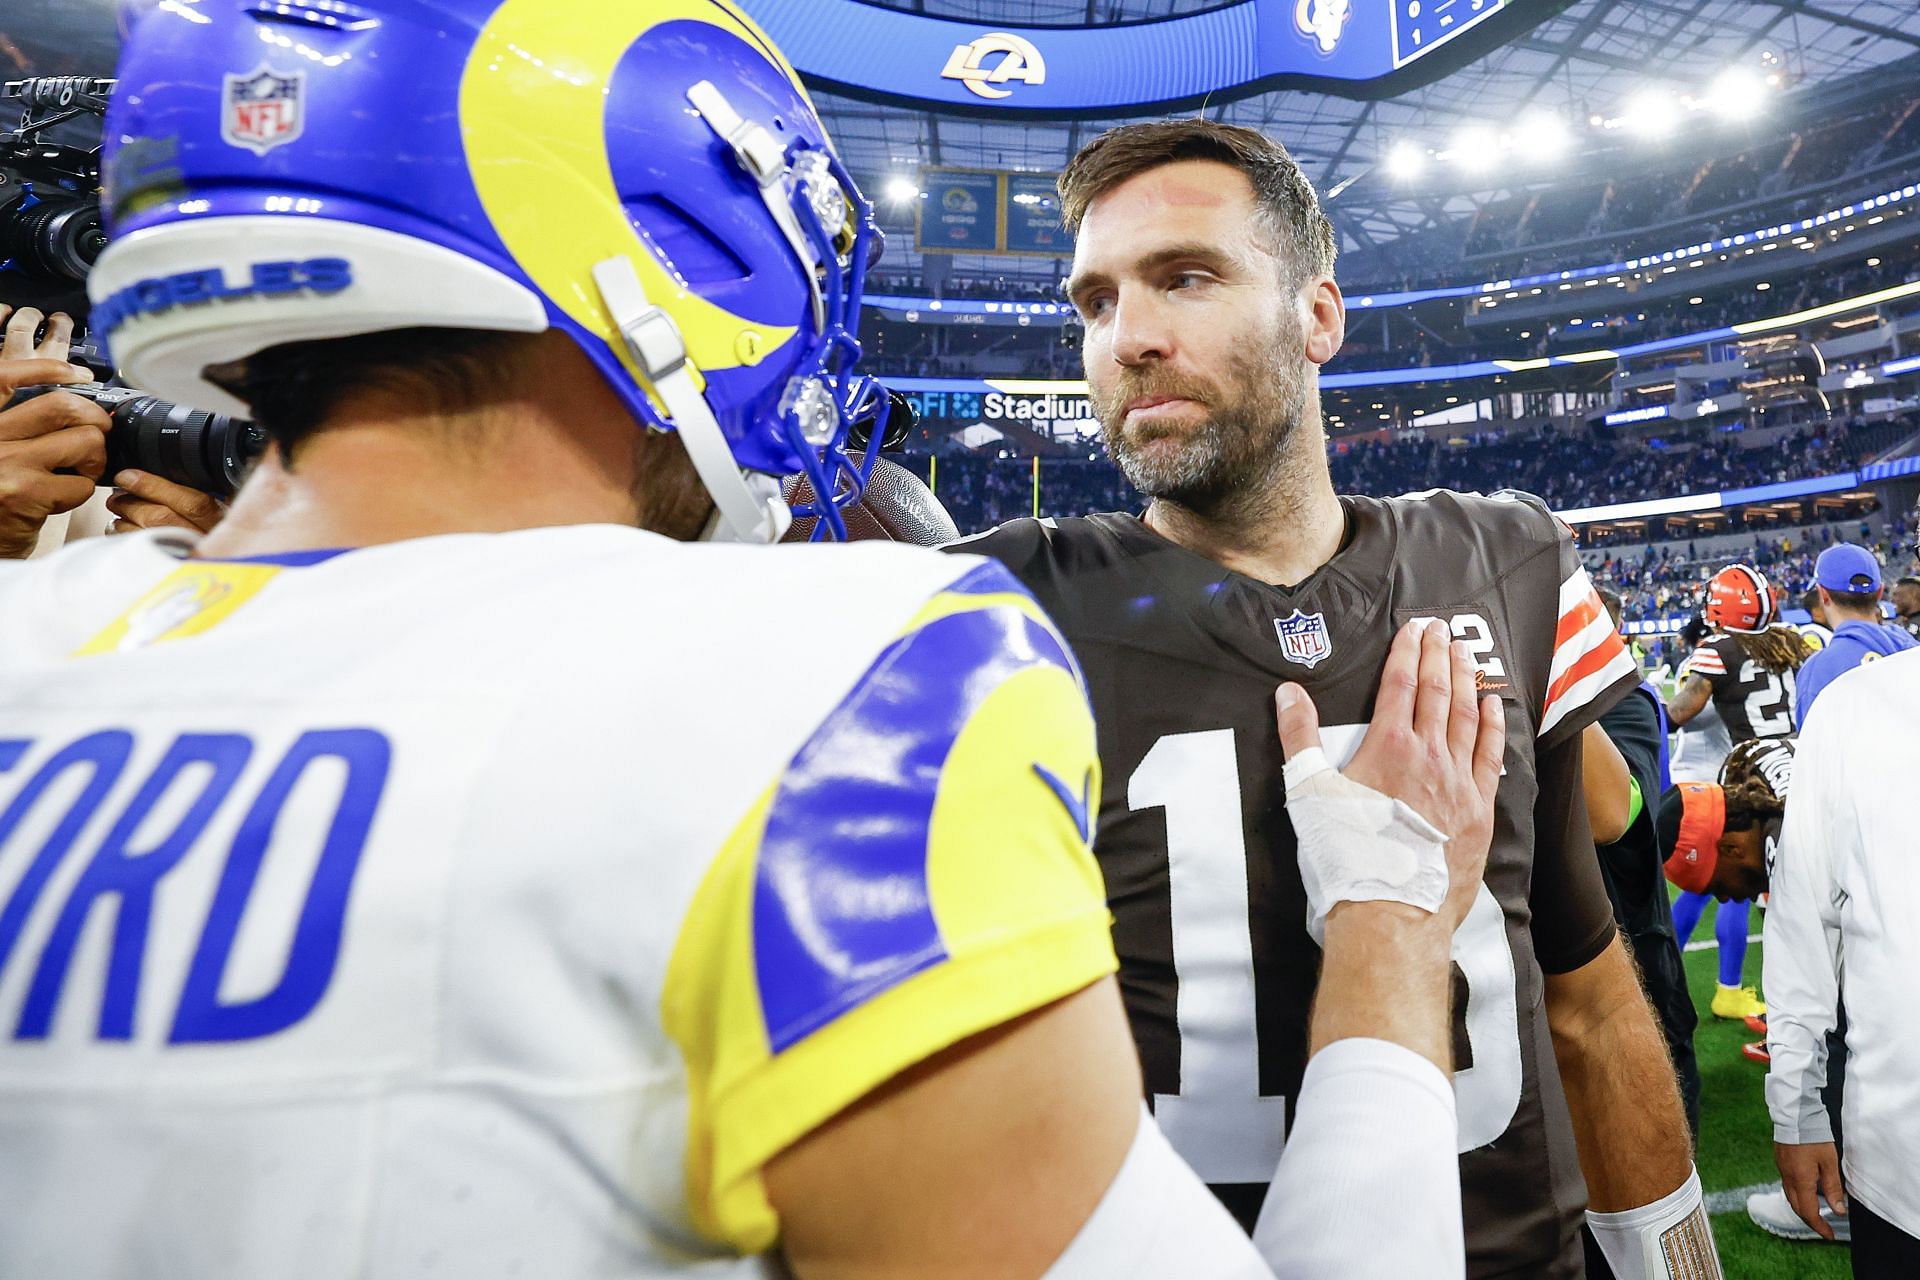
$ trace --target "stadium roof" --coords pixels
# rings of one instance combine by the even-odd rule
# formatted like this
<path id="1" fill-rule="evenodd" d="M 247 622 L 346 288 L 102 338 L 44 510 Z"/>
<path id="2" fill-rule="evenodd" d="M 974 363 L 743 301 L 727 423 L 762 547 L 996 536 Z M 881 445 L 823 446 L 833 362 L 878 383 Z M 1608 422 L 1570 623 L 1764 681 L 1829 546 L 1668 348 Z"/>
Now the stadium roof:
<path id="1" fill-rule="evenodd" d="M 1770 124 L 1811 119 L 1843 97 L 1881 90 L 1908 76 L 1920 81 L 1920 5 L 1904 0 L 1512 0 L 1514 10 L 1539 9 L 1539 24 L 1428 86 L 1382 101 L 1359 101 L 1317 92 L 1279 90 L 1212 107 L 1207 114 L 1264 129 L 1290 146 L 1324 194 L 1350 248 L 1379 245 L 1468 209 L 1475 194 L 1509 181 L 1546 179 L 1548 172 L 1513 165 L 1469 174 L 1436 162 L 1417 180 L 1389 180 L 1384 162 L 1398 145 L 1420 152 L 1444 152 L 1468 129 L 1509 130 L 1524 126 L 1535 112 L 1551 113 L 1574 129 L 1574 150 L 1593 139 L 1589 118 L 1621 116 L 1639 94 L 1703 92 L 1729 66 L 1779 76 L 1784 96 L 1757 121 L 1734 127 L 1693 119 L 1665 143 L 1666 154 L 1689 147 L 1735 150 Z M 1004 122 L 885 107 L 822 93 L 818 98 L 851 169 L 868 184 L 929 165 L 1056 171 L 1104 122 Z M 0 16 L 0 76 L 107 73 L 117 53 L 113 0 L 9 0 Z M 1192 14 L 1221 7 L 1221 0 L 866 0 L 885 7 L 954 18 L 982 26 L 1035 24 L 1094 26 Z"/>
<path id="2" fill-rule="evenodd" d="M 1280 90 L 1209 108 L 1207 115 L 1263 129 L 1292 149 L 1322 192 L 1338 192 L 1330 206 L 1350 248 L 1380 244 L 1466 209 L 1469 193 L 1499 185 L 1507 175 L 1497 166 L 1470 174 L 1429 162 L 1421 179 L 1390 180 L 1384 163 L 1398 146 L 1418 154 L 1445 152 L 1468 130 L 1508 131 L 1547 114 L 1569 126 L 1573 166 L 1584 144 L 1612 153 L 1623 138 L 1588 122 L 1626 116 L 1650 94 L 1703 95 L 1729 67 L 1776 79 L 1769 109 L 1752 121 L 1730 127 L 1707 110 L 1691 114 L 1663 144 L 1666 150 L 1734 151 L 1769 128 L 1824 112 L 1838 99 L 1920 72 L 1920 6 L 1909 0 L 1549 0 L 1518 0 L 1547 14 L 1536 27 L 1425 87 L 1384 101 L 1358 101 L 1324 93 Z M 930 165 L 1054 171 L 1105 122 L 1001 122 L 885 107 L 820 94 L 829 125 L 852 169 L 865 181 Z M 996 24 L 1093 26 L 1194 13 L 1221 6 L 1218 0 L 868 0 L 888 7 L 966 20 L 989 32 Z M 1536 181 L 1551 175 L 1534 168 L 1523 175 Z"/>

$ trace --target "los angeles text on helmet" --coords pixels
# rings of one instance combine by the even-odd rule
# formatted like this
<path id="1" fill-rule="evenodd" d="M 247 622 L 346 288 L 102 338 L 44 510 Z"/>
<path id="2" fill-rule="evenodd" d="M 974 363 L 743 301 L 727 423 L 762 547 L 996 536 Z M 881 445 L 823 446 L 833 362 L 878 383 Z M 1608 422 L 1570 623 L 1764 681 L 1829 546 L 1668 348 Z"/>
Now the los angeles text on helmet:
<path id="1" fill-rule="evenodd" d="M 177 307 L 201 305 L 231 299 L 306 294 L 325 295 L 339 292 L 354 283 L 351 264 L 344 259 L 330 257 L 293 261 L 267 261 L 250 263 L 245 279 L 229 280 L 225 269 L 215 266 L 140 280 L 119 290 L 94 305 L 90 321 L 98 332 L 109 333 L 128 319 L 170 311 Z"/>
<path id="2" fill-rule="evenodd" d="M 1037 396 L 1021 395 L 999 392 L 989 392 L 984 396 L 982 408 L 984 419 L 1052 422 L 1091 421 L 1096 417 L 1090 400 L 1083 396 L 1060 395 L 1052 392 Z"/>

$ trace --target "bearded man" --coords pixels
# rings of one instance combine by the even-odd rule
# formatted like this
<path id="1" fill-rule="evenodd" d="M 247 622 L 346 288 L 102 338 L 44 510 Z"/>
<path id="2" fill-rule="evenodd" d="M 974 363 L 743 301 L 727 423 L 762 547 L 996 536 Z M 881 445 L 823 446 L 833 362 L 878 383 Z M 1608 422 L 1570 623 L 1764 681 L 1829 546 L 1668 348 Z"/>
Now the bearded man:
<path id="1" fill-rule="evenodd" d="M 1317 375 L 1342 342 L 1345 306 L 1333 277 L 1335 235 L 1309 183 L 1284 148 L 1254 131 L 1195 119 L 1121 126 L 1083 148 L 1059 180 L 1065 220 L 1078 235 L 1068 295 L 1085 324 L 1085 372 L 1111 455 L 1150 502 L 1144 513 L 1012 522 L 958 546 L 1006 562 L 1062 626 L 1084 666 L 1094 705 L 1105 786 L 1095 846 L 1113 909 L 1122 988 L 1157 1120 L 1178 1149 L 1248 1229 L 1258 1220 L 1299 1092 L 1320 968 L 1272 724 L 1275 686 L 1299 683 L 1320 707 L 1329 757 L 1353 751 L 1369 723 L 1392 638 L 1413 620 L 1442 625 L 1506 709 L 1505 765 L 1485 883 L 1454 944 L 1454 1050 L 1469 1275 L 1580 1277 L 1582 1210 L 1618 1276 L 1718 1276 L 1684 1116 L 1660 1035 L 1615 928 L 1582 798 L 1582 732 L 1640 679 L 1560 524 L 1534 498 L 1431 491 L 1393 499 L 1336 495 L 1328 474 Z"/>

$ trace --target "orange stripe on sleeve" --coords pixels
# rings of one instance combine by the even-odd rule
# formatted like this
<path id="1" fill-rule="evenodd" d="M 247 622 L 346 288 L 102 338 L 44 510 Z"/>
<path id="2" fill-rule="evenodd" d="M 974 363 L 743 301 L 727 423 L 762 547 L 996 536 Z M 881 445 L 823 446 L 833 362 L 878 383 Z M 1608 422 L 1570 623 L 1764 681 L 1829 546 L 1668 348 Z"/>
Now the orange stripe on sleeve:
<path id="1" fill-rule="evenodd" d="M 1598 672 L 1624 652 L 1625 647 L 1617 633 L 1608 632 L 1607 637 L 1582 656 L 1549 687 L 1543 709 L 1550 708 L 1567 689 L 1581 680 Z"/>
<path id="2" fill-rule="evenodd" d="M 1576 636 L 1604 611 L 1604 606 L 1596 592 L 1589 590 L 1588 594 L 1560 616 L 1556 633 L 1555 644 L 1556 650 Z"/>

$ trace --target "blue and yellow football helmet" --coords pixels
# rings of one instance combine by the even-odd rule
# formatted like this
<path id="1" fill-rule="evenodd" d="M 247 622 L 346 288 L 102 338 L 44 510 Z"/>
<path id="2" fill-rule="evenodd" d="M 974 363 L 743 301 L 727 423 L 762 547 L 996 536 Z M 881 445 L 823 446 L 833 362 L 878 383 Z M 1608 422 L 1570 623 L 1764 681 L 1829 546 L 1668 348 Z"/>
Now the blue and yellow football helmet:
<path id="1" fill-rule="evenodd" d="M 277 344 L 423 326 L 569 334 L 644 425 L 678 432 L 717 505 L 725 537 L 773 541 L 790 519 L 773 477 L 800 473 L 842 508 L 856 499 L 865 474 L 846 453 L 849 423 L 886 412 L 880 388 L 854 371 L 861 282 L 881 240 L 870 208 L 834 151 L 798 75 L 753 23 L 723 0 L 171 0 L 136 5 L 107 127 L 105 170 L 110 243 L 89 280 L 96 322 L 129 381 L 182 402 L 238 414 L 246 410 L 205 372 Z M 843 534 L 837 509 L 819 523 Z"/>

